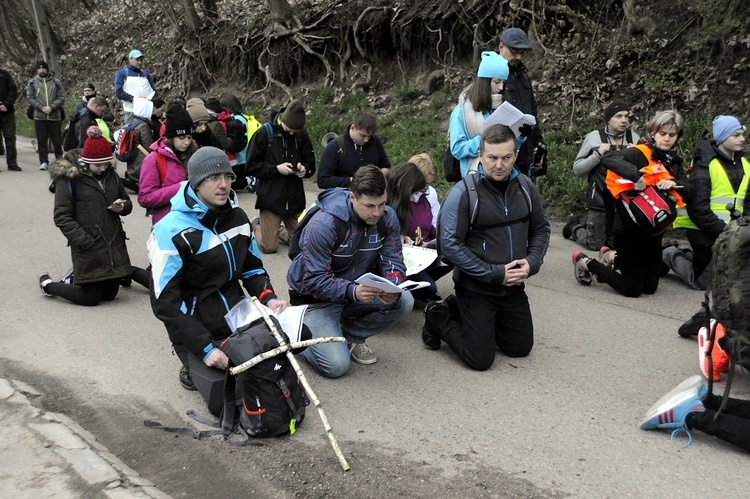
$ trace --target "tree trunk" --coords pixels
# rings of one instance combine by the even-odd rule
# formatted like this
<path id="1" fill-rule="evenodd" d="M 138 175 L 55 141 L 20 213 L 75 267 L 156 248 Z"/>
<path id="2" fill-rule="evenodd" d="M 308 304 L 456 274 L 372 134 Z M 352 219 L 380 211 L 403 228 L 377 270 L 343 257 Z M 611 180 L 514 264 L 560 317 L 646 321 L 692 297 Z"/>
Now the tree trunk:
<path id="1" fill-rule="evenodd" d="M 216 0 L 201 0 L 202 5 L 202 9 L 205 16 L 209 18 L 216 19 L 218 18 L 218 8 Z"/>
<path id="2" fill-rule="evenodd" d="M 289 29 L 291 29 L 297 25 L 294 16 L 293 11 L 287 0 L 267 0 L 267 2 L 273 21 L 277 24 Z"/>
<path id="3" fill-rule="evenodd" d="M 181 3 L 185 11 L 187 16 L 187 20 L 188 24 L 193 31 L 198 31 L 202 26 L 202 22 L 198 14 L 193 0 L 181 0 Z"/>

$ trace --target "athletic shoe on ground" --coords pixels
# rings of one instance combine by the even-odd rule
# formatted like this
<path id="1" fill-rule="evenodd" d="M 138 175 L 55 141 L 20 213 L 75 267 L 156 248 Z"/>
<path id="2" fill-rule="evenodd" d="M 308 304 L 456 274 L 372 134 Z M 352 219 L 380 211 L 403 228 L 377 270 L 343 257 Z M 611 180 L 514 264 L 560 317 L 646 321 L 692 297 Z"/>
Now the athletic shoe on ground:
<path id="1" fill-rule="evenodd" d="M 59 280 L 58 278 L 58 283 L 67 284 L 72 284 L 73 281 L 74 269 L 72 266 Z"/>
<path id="2" fill-rule="evenodd" d="M 573 229 L 576 225 L 580 225 L 580 222 L 578 218 L 574 216 L 570 216 L 562 230 L 562 234 L 565 239 L 570 239 L 573 234 Z"/>
<path id="3" fill-rule="evenodd" d="M 52 294 L 48 293 L 45 289 L 46 286 L 54 282 L 48 273 L 44 273 L 39 275 L 39 285 L 41 290 L 44 295 L 49 297 L 53 296 Z"/>
<path id="4" fill-rule="evenodd" d="M 185 366 L 180 369 L 179 375 L 179 379 L 181 386 L 185 389 L 189 391 L 196 391 L 196 388 Z"/>
<path id="5" fill-rule="evenodd" d="M 682 337 L 687 338 L 697 336 L 701 328 L 707 324 L 705 311 L 702 307 L 699 312 L 695 313 L 692 317 L 682 324 L 678 329 L 678 334 Z"/>
<path id="6" fill-rule="evenodd" d="M 257 227 L 260 225 L 260 221 L 258 217 L 256 217 L 250 222 L 251 228 L 251 232 L 254 232 L 256 227 Z"/>
<path id="7" fill-rule="evenodd" d="M 18 166 L 9 166 L 8 169 L 8 171 L 22 171 L 22 168 Z"/>
<path id="8" fill-rule="evenodd" d="M 586 286 L 592 285 L 592 275 L 586 265 L 585 260 L 589 257 L 580 251 L 575 251 L 572 256 L 572 259 L 574 267 L 574 275 L 579 284 Z"/>
<path id="9" fill-rule="evenodd" d="M 598 259 L 600 263 L 614 270 L 614 263 L 616 255 L 616 251 L 606 246 L 602 246 L 599 251 L 599 255 Z"/>
<path id="10" fill-rule="evenodd" d="M 425 308 L 425 321 L 422 330 L 422 340 L 424 345 L 431 350 L 439 350 L 441 345 L 441 339 L 439 331 L 434 328 L 429 322 L 427 315 L 429 312 L 437 307 L 441 307 L 447 309 L 447 306 L 443 303 L 439 301 L 429 301 Z"/>
<path id="11" fill-rule="evenodd" d="M 685 422 L 687 415 L 692 412 L 704 412 L 705 408 L 702 401 L 706 397 L 707 390 L 700 375 L 695 375 L 685 380 L 654 404 L 645 415 L 640 424 L 641 429 L 647 430 L 660 428 L 673 430 L 671 438 L 683 431 L 688 435 L 688 441 L 685 448 L 691 443 L 692 439 Z"/>
<path id="12" fill-rule="evenodd" d="M 48 169 L 48 163 L 46 162 L 40 163 L 39 170 L 43 171 L 47 171 Z"/>
<path id="13" fill-rule="evenodd" d="M 360 364 L 367 365 L 373 364 L 377 362 L 377 358 L 369 347 L 364 343 L 359 344 L 353 343 L 349 343 L 349 348 L 352 360 Z"/>

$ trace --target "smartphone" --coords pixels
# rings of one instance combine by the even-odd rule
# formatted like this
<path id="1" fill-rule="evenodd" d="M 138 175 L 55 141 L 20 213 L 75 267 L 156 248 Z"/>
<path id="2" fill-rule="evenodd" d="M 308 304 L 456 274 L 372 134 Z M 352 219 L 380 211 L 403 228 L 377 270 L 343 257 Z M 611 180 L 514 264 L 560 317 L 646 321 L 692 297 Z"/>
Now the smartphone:
<path id="1" fill-rule="evenodd" d="M 127 201 L 123 199 L 116 199 L 112 204 L 107 207 L 107 209 L 113 209 L 115 206 L 124 204 Z"/>

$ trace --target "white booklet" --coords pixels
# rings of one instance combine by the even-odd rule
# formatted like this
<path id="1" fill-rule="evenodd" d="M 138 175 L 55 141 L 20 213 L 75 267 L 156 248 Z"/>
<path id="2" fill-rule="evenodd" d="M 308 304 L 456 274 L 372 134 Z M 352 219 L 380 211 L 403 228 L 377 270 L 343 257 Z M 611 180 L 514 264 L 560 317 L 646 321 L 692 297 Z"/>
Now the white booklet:
<path id="1" fill-rule="evenodd" d="M 536 118 L 532 115 L 523 113 L 507 101 L 502 103 L 484 123 L 484 129 L 496 124 L 500 124 L 509 126 L 517 137 L 519 136 L 521 127 L 528 124 L 532 126 L 536 125 Z"/>
<path id="2" fill-rule="evenodd" d="M 396 285 L 384 278 L 371 273 L 368 273 L 355 280 L 356 284 L 361 284 L 377 288 L 389 293 L 401 293 L 405 291 L 409 291 L 426 287 L 430 285 L 428 282 L 419 281 L 419 282 L 408 280 L 403 282 L 399 285 Z"/>
<path id="3" fill-rule="evenodd" d="M 271 308 L 263 306 L 268 314 L 276 317 L 282 328 L 289 338 L 290 342 L 296 342 L 300 341 L 304 315 L 308 305 L 294 306 L 289 306 L 283 311 L 279 313 Z M 239 302 L 225 315 L 225 319 L 233 332 L 242 327 L 262 317 L 261 313 L 252 302 L 250 299 L 245 298 Z"/>
<path id="4" fill-rule="evenodd" d="M 435 249 L 411 245 L 403 245 L 402 249 L 404 260 L 406 267 L 406 275 L 409 276 L 416 274 L 427 268 L 436 260 L 438 255 Z"/>

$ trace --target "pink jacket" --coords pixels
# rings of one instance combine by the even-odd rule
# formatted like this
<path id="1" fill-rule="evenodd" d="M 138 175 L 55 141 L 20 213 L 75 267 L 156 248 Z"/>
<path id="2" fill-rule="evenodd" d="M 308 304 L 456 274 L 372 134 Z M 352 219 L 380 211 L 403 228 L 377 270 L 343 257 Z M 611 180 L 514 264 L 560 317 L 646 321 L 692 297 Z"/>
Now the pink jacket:
<path id="1" fill-rule="evenodd" d="M 171 199 L 180 189 L 180 184 L 187 179 L 187 173 L 185 168 L 171 149 L 165 146 L 164 139 L 161 138 L 150 146 L 151 153 L 143 160 L 140 175 L 138 201 L 139 205 L 152 211 L 152 225 L 155 224 L 171 210 Z M 163 182 L 160 181 L 157 163 L 156 152 L 167 158 L 166 174 Z"/>

